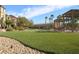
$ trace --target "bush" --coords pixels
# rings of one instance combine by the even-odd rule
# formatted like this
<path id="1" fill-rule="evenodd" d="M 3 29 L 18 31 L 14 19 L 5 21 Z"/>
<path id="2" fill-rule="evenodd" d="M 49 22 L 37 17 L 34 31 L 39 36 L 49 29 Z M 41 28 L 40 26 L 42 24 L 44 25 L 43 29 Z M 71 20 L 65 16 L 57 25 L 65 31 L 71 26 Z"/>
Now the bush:
<path id="1" fill-rule="evenodd" d="M 10 27 L 5 30 L 7 31 L 13 31 L 13 29 L 14 28 Z"/>
<path id="2" fill-rule="evenodd" d="M 24 30 L 24 28 L 22 27 L 17 27 L 19 26 L 15 27 L 15 30 Z"/>

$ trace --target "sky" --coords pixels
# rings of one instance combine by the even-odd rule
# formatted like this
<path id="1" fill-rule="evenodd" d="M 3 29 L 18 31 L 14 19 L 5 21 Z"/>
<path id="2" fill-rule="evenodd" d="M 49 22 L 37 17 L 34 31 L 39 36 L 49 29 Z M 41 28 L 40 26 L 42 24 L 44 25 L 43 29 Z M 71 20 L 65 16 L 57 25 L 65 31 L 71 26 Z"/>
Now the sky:
<path id="1" fill-rule="evenodd" d="M 8 15 L 12 15 L 17 16 L 15 17 L 22 16 L 28 18 L 28 19 L 33 21 L 35 25 L 36 24 L 40 24 L 45 23 L 45 16 L 50 17 L 50 15 L 54 15 L 54 19 L 52 20 L 55 20 L 59 14 L 60 15 L 61 15 L 66 12 L 72 9 L 79 9 L 79 5 L 5 5 L 6 11 L 6 12 Z M 49 19 L 47 22 L 49 23 Z"/>

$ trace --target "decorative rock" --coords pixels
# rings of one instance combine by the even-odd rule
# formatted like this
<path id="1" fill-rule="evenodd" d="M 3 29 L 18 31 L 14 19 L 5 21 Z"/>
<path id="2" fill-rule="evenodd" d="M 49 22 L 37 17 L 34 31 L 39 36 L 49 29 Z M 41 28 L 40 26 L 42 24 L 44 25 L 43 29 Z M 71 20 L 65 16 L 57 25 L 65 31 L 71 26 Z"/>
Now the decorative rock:
<path id="1" fill-rule="evenodd" d="M 0 54 L 44 54 L 44 53 L 33 49 L 28 47 L 25 47 L 24 45 L 17 41 L 16 40 L 4 37 L 0 37 Z"/>

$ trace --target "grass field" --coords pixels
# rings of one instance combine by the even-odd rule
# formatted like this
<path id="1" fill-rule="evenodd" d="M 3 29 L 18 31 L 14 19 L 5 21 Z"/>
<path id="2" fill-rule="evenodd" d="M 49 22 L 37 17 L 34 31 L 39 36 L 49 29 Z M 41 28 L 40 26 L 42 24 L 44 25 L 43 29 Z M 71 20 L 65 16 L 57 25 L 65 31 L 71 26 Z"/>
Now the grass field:
<path id="1" fill-rule="evenodd" d="M 72 54 L 77 53 L 79 53 L 79 33 L 58 33 L 44 32 L 27 32 L 29 31 L 25 32 L 27 31 L 21 32 L 17 32 L 19 31 L 15 32 L 0 32 L 0 36 L 6 36 L 11 38 L 15 38 L 15 39 L 20 41 L 25 44 L 37 49 L 50 52 L 59 53 L 57 54 L 62 53 L 68 54 L 66 53 L 70 54 L 68 53 L 74 53 Z"/>

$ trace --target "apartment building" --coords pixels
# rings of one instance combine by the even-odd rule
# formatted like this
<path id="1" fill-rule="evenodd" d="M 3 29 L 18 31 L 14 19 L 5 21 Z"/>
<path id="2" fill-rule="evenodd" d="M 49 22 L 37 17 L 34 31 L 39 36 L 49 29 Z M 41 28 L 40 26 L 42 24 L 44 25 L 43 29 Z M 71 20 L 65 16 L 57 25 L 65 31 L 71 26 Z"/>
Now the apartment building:
<path id="1" fill-rule="evenodd" d="M 0 28 L 4 28 L 6 18 L 5 15 L 5 9 L 3 5 L 0 5 Z"/>
<path id="2" fill-rule="evenodd" d="M 67 28 L 63 25 L 69 23 L 72 19 L 77 18 L 79 18 L 79 9 L 72 9 L 68 11 L 63 14 L 58 18 L 55 20 L 54 21 L 54 28 L 57 29 L 61 28 L 61 30 L 64 29 L 64 30 L 67 29 L 69 28 Z"/>

